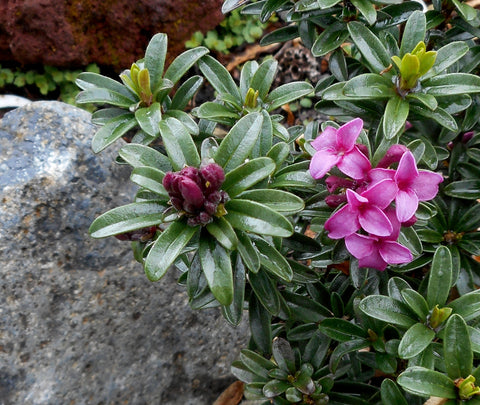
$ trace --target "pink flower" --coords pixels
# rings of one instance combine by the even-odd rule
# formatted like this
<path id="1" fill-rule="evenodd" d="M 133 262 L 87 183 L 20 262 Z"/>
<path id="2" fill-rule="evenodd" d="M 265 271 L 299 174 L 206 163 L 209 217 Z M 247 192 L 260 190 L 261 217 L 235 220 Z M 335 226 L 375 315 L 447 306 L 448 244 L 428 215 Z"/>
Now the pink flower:
<path id="1" fill-rule="evenodd" d="M 354 179 L 363 179 L 366 173 L 371 167 L 369 159 L 363 154 L 355 143 L 363 127 L 363 122 L 359 117 L 336 129 L 332 127 L 327 127 L 311 144 L 317 151 L 311 159 L 309 170 L 313 178 L 318 179 L 322 178 L 332 167 L 337 166 L 339 170 L 348 176 Z"/>
<path id="2" fill-rule="evenodd" d="M 361 228 L 374 235 L 381 236 L 388 236 L 394 231 L 391 222 L 387 216 L 383 211 L 394 199 L 396 192 L 396 187 L 393 181 L 386 179 L 377 183 L 361 194 L 359 194 L 352 190 L 348 189 L 346 193 L 348 203 L 343 207 L 332 215 L 325 223 L 325 229 L 329 232 L 328 236 L 332 239 L 338 239 L 343 238 L 354 233 Z"/>
<path id="3" fill-rule="evenodd" d="M 385 169 L 373 169 L 368 174 L 373 183 L 389 178 L 393 180 L 397 187 L 397 191 L 395 199 L 397 219 L 401 222 L 407 222 L 415 213 L 418 207 L 419 201 L 427 201 L 433 199 L 438 192 L 438 186 L 443 180 L 442 175 L 434 172 L 417 169 L 415 159 L 411 152 L 407 151 L 402 156 L 399 162 L 397 170 Z"/>
<path id="4" fill-rule="evenodd" d="M 411 262 L 413 257 L 409 249 L 403 246 L 396 241 L 399 235 L 401 225 L 397 218 L 393 208 L 389 207 L 385 211 L 386 216 L 388 217 L 392 225 L 392 231 L 390 235 L 384 237 L 380 237 L 373 235 L 363 235 L 355 233 L 350 235 L 345 238 L 345 243 L 348 251 L 359 260 L 359 267 L 370 267 L 382 271 L 386 268 L 388 264 L 399 264 Z"/>

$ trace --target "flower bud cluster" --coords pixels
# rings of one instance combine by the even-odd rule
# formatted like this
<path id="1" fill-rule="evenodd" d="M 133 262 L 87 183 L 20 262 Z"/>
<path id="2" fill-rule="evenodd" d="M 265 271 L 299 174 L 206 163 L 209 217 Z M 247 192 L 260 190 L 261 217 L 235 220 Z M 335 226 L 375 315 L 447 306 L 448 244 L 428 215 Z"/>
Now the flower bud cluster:
<path id="1" fill-rule="evenodd" d="M 224 170 L 217 163 L 211 163 L 204 166 L 199 169 L 194 167 L 188 166 L 177 172 L 167 172 L 163 180 L 163 184 L 170 197 L 171 204 L 179 211 L 188 217 L 187 223 L 191 226 L 204 225 L 209 223 L 213 220 L 213 216 L 221 216 L 225 214 L 224 204 L 229 198 L 228 194 L 220 188 L 225 178 Z"/>
<path id="2" fill-rule="evenodd" d="M 326 197 L 326 203 L 332 207 L 337 207 L 344 203 L 325 223 L 325 229 L 331 239 L 344 239 L 348 251 L 359 260 L 359 267 L 368 267 L 384 270 L 388 264 L 400 264 L 410 262 L 413 258 L 410 250 L 397 242 L 402 226 L 411 226 L 416 222 L 415 213 L 418 207 L 419 201 L 427 201 L 433 199 L 437 193 L 439 183 L 443 181 L 443 175 L 429 171 L 418 170 L 413 154 L 404 145 L 392 145 L 375 169 L 371 167 L 366 146 L 355 143 L 363 127 L 363 121 L 357 118 L 336 129 L 328 126 L 311 144 L 316 150 L 310 164 L 310 174 L 316 179 L 322 178 L 335 166 L 345 177 L 331 175 L 326 178 L 325 182 L 330 195 Z M 397 165 L 396 169 L 392 169 L 391 165 Z"/>

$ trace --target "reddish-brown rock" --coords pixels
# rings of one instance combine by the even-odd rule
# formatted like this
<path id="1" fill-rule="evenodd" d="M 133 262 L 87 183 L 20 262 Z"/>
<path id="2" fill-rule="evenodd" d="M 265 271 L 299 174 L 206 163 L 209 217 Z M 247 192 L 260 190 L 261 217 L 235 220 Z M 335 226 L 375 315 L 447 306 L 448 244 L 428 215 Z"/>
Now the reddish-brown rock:
<path id="1" fill-rule="evenodd" d="M 131 63 L 142 57 L 149 40 L 155 33 L 163 32 L 169 35 L 169 57 L 173 56 L 184 50 L 183 44 L 197 30 L 206 31 L 215 27 L 223 18 L 220 9 L 223 0 L 101 0 L 0 0 L 0 61 L 16 61 L 23 64 L 42 64 L 63 67 L 75 67 L 94 62 L 100 65 L 121 69 L 129 67 Z"/>

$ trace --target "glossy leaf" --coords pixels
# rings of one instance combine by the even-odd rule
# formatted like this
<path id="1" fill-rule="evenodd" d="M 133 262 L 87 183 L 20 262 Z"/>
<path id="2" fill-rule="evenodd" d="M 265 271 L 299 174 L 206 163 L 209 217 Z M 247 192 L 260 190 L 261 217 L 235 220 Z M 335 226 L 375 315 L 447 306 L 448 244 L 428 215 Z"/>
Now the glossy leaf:
<path id="1" fill-rule="evenodd" d="M 260 157 L 249 161 L 239 166 L 226 174 L 222 187 L 222 189 L 228 193 L 231 199 L 267 177 L 272 174 L 275 169 L 275 164 L 270 158 L 264 157 Z"/>
<path id="2" fill-rule="evenodd" d="M 233 275 L 230 257 L 223 247 L 208 238 L 200 238 L 199 253 L 201 265 L 211 291 L 217 300 L 223 305 L 230 305 L 233 300 Z"/>
<path id="3" fill-rule="evenodd" d="M 206 225 L 207 230 L 225 249 L 232 250 L 237 247 L 238 240 L 235 232 L 229 222 L 222 217 L 216 217 L 214 221 Z"/>
<path id="4" fill-rule="evenodd" d="M 420 11 L 414 11 L 406 22 L 400 48 L 400 57 L 402 57 L 407 53 L 412 52 L 419 42 L 425 40 L 426 23 L 426 19 L 424 13 Z"/>
<path id="5" fill-rule="evenodd" d="M 324 334 L 329 337 L 340 342 L 349 341 L 356 338 L 366 338 L 367 336 L 366 331 L 361 327 L 353 323 L 348 321 L 341 318 L 327 318 L 322 321 L 319 326 L 319 330 Z"/>
<path id="6" fill-rule="evenodd" d="M 461 95 L 465 93 L 476 93 L 480 92 L 480 77 L 471 74 L 463 73 L 452 73 L 448 74 L 438 75 L 422 81 L 422 86 L 427 94 L 435 96 L 444 96 Z"/>
<path id="7" fill-rule="evenodd" d="M 266 354 L 271 353 L 272 343 L 271 318 L 270 314 L 266 310 L 259 302 L 255 295 L 256 294 L 251 294 L 248 307 L 250 330 L 252 335 L 252 339 L 261 351 Z"/>
<path id="8" fill-rule="evenodd" d="M 376 10 L 374 4 L 371 2 L 367 0 L 352 0 L 352 4 L 356 7 L 365 18 L 367 21 L 369 25 L 371 25 L 375 23 L 377 16 Z"/>
<path id="9" fill-rule="evenodd" d="M 170 267 L 180 254 L 189 241 L 198 231 L 200 227 L 190 227 L 185 222 L 177 221 L 170 224 L 167 229 L 162 232 L 153 245 L 148 254 L 145 260 L 144 267 L 146 275 L 150 281 L 157 281 L 164 276 L 169 267 Z"/>
<path id="10" fill-rule="evenodd" d="M 260 134 L 262 128 L 263 116 L 258 113 L 250 113 L 237 122 L 223 139 L 218 148 L 215 157 L 215 161 L 224 168 L 226 173 L 227 173 L 244 163 L 249 156 Z"/>
<path id="11" fill-rule="evenodd" d="M 343 94 L 348 97 L 362 99 L 381 99 L 397 97 L 392 84 L 389 80 L 378 74 L 371 73 L 367 73 L 355 77 L 346 83 L 343 89 Z"/>
<path id="12" fill-rule="evenodd" d="M 290 222 L 282 215 L 262 204 L 247 200 L 234 199 L 227 202 L 225 205 L 227 212 L 225 219 L 231 223 L 233 227 L 244 231 L 256 233 L 262 235 L 267 235 L 289 237 L 293 232 L 293 228 Z"/>
<path id="13" fill-rule="evenodd" d="M 421 353 L 425 348 L 429 346 L 432 341 L 435 337 L 435 332 L 431 329 L 421 323 L 417 323 L 413 325 L 406 331 L 401 340 L 398 349 L 398 354 L 400 358 L 405 359 L 409 359 Z"/>
<path id="14" fill-rule="evenodd" d="M 101 215 L 94 220 L 89 229 L 90 236 L 94 238 L 102 238 L 119 234 L 159 224 L 162 222 L 163 214 L 165 206 L 155 202 L 147 201 L 149 202 L 142 202 L 134 203 L 115 208 Z"/>
<path id="15" fill-rule="evenodd" d="M 464 42 L 459 41 L 455 41 L 445 45 L 437 51 L 437 55 L 434 66 L 421 78 L 422 81 L 434 76 L 438 75 L 443 72 L 449 67 L 464 56 L 469 50 L 468 45 Z"/>
<path id="16" fill-rule="evenodd" d="M 276 285 L 275 285 L 266 272 L 262 271 L 256 273 L 249 273 L 249 279 L 250 285 L 255 293 L 259 301 L 267 310 L 270 314 L 274 315 L 278 315 L 280 308 L 280 301 Z"/>
<path id="17" fill-rule="evenodd" d="M 164 172 L 171 171 L 172 169 L 170 162 L 166 156 L 154 149 L 145 145 L 133 144 L 127 144 L 120 149 L 119 156 L 126 162 L 133 167 L 148 166 L 158 169 Z"/>
<path id="18" fill-rule="evenodd" d="M 467 322 L 471 321 L 480 317 L 480 289 L 472 292 L 465 294 L 451 302 L 447 306 L 452 308 L 454 313 L 459 315 Z"/>
<path id="19" fill-rule="evenodd" d="M 267 95 L 273 82 L 277 69 L 278 63 L 274 58 L 268 59 L 260 65 L 254 74 L 251 80 L 250 85 L 251 88 L 259 92 L 258 97 L 263 100 Z"/>
<path id="20" fill-rule="evenodd" d="M 434 255 L 429 277 L 427 291 L 427 301 L 430 308 L 432 308 L 437 305 L 442 308 L 445 304 L 449 295 L 452 278 L 452 258 L 449 249 L 444 246 L 439 246 L 436 250 Z"/>
<path id="21" fill-rule="evenodd" d="M 453 313 L 447 321 L 445 328 L 445 332 L 443 340 L 443 344 L 445 363 L 447 374 L 451 379 L 464 378 L 471 374 L 473 363 L 473 355 L 468 328 L 466 323 L 461 316 Z"/>
<path id="22" fill-rule="evenodd" d="M 341 360 L 345 355 L 349 353 L 356 352 L 369 346 L 370 344 L 367 339 L 353 339 L 355 340 L 346 341 L 339 344 L 333 351 L 330 358 L 329 365 L 332 372 L 336 371 Z"/>
<path id="23" fill-rule="evenodd" d="M 203 83 L 203 78 L 199 76 L 193 76 L 187 80 L 176 90 L 175 94 L 171 100 L 170 109 L 179 110 L 184 110 L 187 106 Z"/>
<path id="24" fill-rule="evenodd" d="M 132 182 L 133 182 L 144 188 L 153 192 L 161 196 L 167 200 L 170 200 L 167 192 L 163 186 L 162 181 L 165 175 L 165 173 L 155 168 L 149 167 L 141 167 L 141 166 L 133 169 L 131 177 Z"/>
<path id="25" fill-rule="evenodd" d="M 81 72 L 77 77 L 74 83 L 83 90 L 94 88 L 104 88 L 110 90 L 123 96 L 130 99 L 132 105 L 138 101 L 129 89 L 121 83 L 106 76 L 91 72 Z"/>
<path id="26" fill-rule="evenodd" d="M 168 118 L 166 117 L 171 117 L 176 119 L 181 122 L 190 134 L 194 135 L 198 135 L 199 133 L 199 129 L 196 123 L 191 116 L 183 111 L 170 109 L 164 115 L 164 119 Z"/>
<path id="27" fill-rule="evenodd" d="M 283 280 L 288 282 L 292 280 L 293 274 L 292 270 L 288 262 L 284 256 L 272 245 L 263 239 L 258 237 L 253 240 L 254 245 L 259 253 L 260 262 L 263 268 L 267 270 L 272 274 L 278 277 Z"/>
<path id="28" fill-rule="evenodd" d="M 198 66 L 203 74 L 218 93 L 223 94 L 229 94 L 235 97 L 241 104 L 243 101 L 240 96 L 239 90 L 226 68 L 215 59 L 208 55 L 206 55 L 198 60 Z"/>
<path id="29" fill-rule="evenodd" d="M 276 88 L 267 95 L 265 102 L 269 104 L 268 109 L 269 112 L 274 110 L 282 106 L 309 94 L 314 91 L 312 85 L 306 82 L 293 82 L 284 84 Z"/>
<path id="30" fill-rule="evenodd" d="M 480 198 L 480 180 L 462 180 L 453 182 L 447 185 L 444 189 L 445 194 L 449 196 L 464 199 L 475 200 Z"/>
<path id="31" fill-rule="evenodd" d="M 457 124 L 454 118 L 446 111 L 442 108 L 438 107 L 433 111 L 427 108 L 423 108 L 417 105 L 410 105 L 410 112 L 417 114 L 421 117 L 425 117 L 431 119 L 435 121 L 447 129 L 454 132 L 458 130 Z"/>
<path id="32" fill-rule="evenodd" d="M 448 377 L 440 372 L 420 367 L 410 367 L 398 377 L 397 382 L 403 389 L 416 395 L 429 397 L 430 396 L 434 396 L 442 398 L 455 399 L 456 397 L 456 389 L 452 380 Z"/>
<path id="33" fill-rule="evenodd" d="M 386 378 L 382 381 L 381 388 L 381 398 L 383 404 L 400 405 L 408 405 L 407 401 L 396 384 L 391 379 Z"/>
<path id="34" fill-rule="evenodd" d="M 159 103 L 153 103 L 150 107 L 146 108 L 141 108 L 135 111 L 135 117 L 142 130 L 151 136 L 155 137 L 159 135 L 159 124 L 162 118 L 161 113 L 161 108 Z"/>
<path id="35" fill-rule="evenodd" d="M 233 271 L 233 300 L 230 305 L 221 307 L 222 313 L 229 323 L 234 326 L 238 326 L 241 322 L 244 310 L 245 298 L 246 273 L 244 264 L 239 255 L 233 255 L 233 259 L 232 262 L 234 266 Z"/>
<path id="36" fill-rule="evenodd" d="M 200 158 L 194 142 L 186 129 L 182 123 L 176 119 L 168 117 L 160 122 L 160 133 L 161 133 L 165 148 L 172 164 L 173 170 L 178 171 L 186 166 L 190 166 L 199 167 L 200 163 Z"/>
<path id="37" fill-rule="evenodd" d="M 130 130 L 134 128 L 138 125 L 133 114 L 129 113 L 117 117 L 111 120 L 97 131 L 94 136 L 92 140 L 92 150 L 96 153 L 100 152 L 109 146 L 124 135 Z"/>
<path id="38" fill-rule="evenodd" d="M 210 51 L 204 47 L 196 47 L 196 48 L 187 50 L 176 57 L 169 66 L 165 72 L 164 78 L 169 80 L 175 85 L 179 81 L 182 76 L 186 74 L 191 67 L 203 56 L 207 54 Z"/>
<path id="39" fill-rule="evenodd" d="M 165 61 L 167 50 L 167 41 L 168 43 L 167 34 L 160 33 L 153 36 L 148 45 L 145 52 L 145 60 L 144 58 L 145 67 L 148 71 L 150 76 L 150 84 L 152 92 L 155 92 L 162 79 Z"/>
<path id="40" fill-rule="evenodd" d="M 401 295 L 403 299 L 411 309 L 412 309 L 422 322 L 425 322 L 429 313 L 429 309 L 427 302 L 423 296 L 419 293 L 412 289 L 408 288 L 401 291 Z"/>
<path id="41" fill-rule="evenodd" d="M 318 37 L 313 44 L 311 51 L 315 57 L 319 57 L 323 56 L 336 49 L 347 39 L 349 34 L 345 29 L 345 25 L 339 22 L 335 22 L 327 27 Z"/>
<path id="42" fill-rule="evenodd" d="M 285 212 L 292 213 L 301 211 L 304 207 L 304 203 L 302 199 L 294 194 L 285 191 L 268 189 L 258 189 L 256 190 L 249 190 L 244 192 L 239 195 L 239 198 L 257 202 L 262 204 L 278 212 Z"/>
<path id="43" fill-rule="evenodd" d="M 385 111 L 383 122 L 383 131 L 387 139 L 393 139 L 397 135 L 404 129 L 405 125 L 409 112 L 409 103 L 402 98 L 398 96 L 394 96 L 388 100 Z"/>
<path id="44" fill-rule="evenodd" d="M 364 298 L 361 302 L 359 308 L 366 314 L 374 318 L 403 327 L 408 328 L 417 322 L 416 321 L 412 313 L 405 304 L 386 296 L 375 295 L 371 295 Z"/>

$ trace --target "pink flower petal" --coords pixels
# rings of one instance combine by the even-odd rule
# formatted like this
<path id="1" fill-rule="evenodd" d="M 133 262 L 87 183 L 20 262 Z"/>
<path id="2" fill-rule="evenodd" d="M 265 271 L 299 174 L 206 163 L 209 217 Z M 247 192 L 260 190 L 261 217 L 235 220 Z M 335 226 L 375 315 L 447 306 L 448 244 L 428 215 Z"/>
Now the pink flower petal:
<path id="1" fill-rule="evenodd" d="M 332 215 L 325 223 L 324 228 L 329 232 L 328 237 L 332 239 L 340 239 L 352 234 L 357 231 L 360 227 L 357 217 L 357 212 L 351 209 L 351 207 L 347 204 Z"/>
<path id="2" fill-rule="evenodd" d="M 415 192 L 417 196 L 420 201 L 426 201 L 430 200 L 434 198 L 438 192 L 438 184 L 443 181 L 443 177 L 441 174 L 428 171 L 419 171 L 418 175 L 411 184 L 411 187 Z"/>
<path id="3" fill-rule="evenodd" d="M 379 248 L 379 252 L 381 256 L 387 263 L 392 264 L 397 264 L 408 263 L 413 260 L 413 256 L 408 248 L 396 242 L 392 241 L 382 241 Z"/>
<path id="4" fill-rule="evenodd" d="M 369 233 L 378 236 L 389 236 L 393 231 L 393 227 L 390 221 L 383 211 L 379 208 L 373 205 L 362 210 L 359 214 L 358 218 L 359 222 L 363 229 Z"/>
<path id="5" fill-rule="evenodd" d="M 359 180 L 364 178 L 367 172 L 371 169 L 371 165 L 369 159 L 363 154 L 359 151 L 357 147 L 354 147 L 351 151 L 345 154 L 339 163 L 336 164 L 339 170 L 351 178 Z"/>
<path id="6" fill-rule="evenodd" d="M 329 149 L 336 149 L 336 137 L 337 129 L 330 127 L 326 127 L 324 131 L 311 142 L 311 144 L 316 150 Z"/>
<path id="7" fill-rule="evenodd" d="M 376 240 L 368 236 L 358 234 L 354 233 L 355 234 L 350 235 L 345 238 L 345 242 L 347 249 L 352 255 L 358 259 L 362 258 L 366 256 L 371 255 L 375 247 Z"/>
<path id="8" fill-rule="evenodd" d="M 338 149 L 348 152 L 352 150 L 359 135 L 363 127 L 363 121 L 359 118 L 355 118 L 340 127 L 337 131 L 336 137 L 337 141 L 336 142 Z"/>
<path id="9" fill-rule="evenodd" d="M 386 179 L 392 179 L 393 181 L 396 171 L 391 169 L 376 168 L 371 170 L 367 173 L 367 178 L 371 183 L 371 185 Z"/>
<path id="10" fill-rule="evenodd" d="M 319 179 L 325 176 L 328 171 L 341 159 L 334 154 L 328 151 L 324 150 L 318 150 L 314 155 L 311 160 L 309 169 L 311 176 L 315 179 Z"/>
<path id="11" fill-rule="evenodd" d="M 372 268 L 376 269 L 380 271 L 384 271 L 387 267 L 388 263 L 382 258 L 377 249 L 374 249 L 371 254 L 360 259 L 359 260 L 359 267 L 365 267 Z"/>
<path id="12" fill-rule="evenodd" d="M 400 231 L 400 229 L 403 224 L 401 224 L 396 215 L 396 211 L 394 207 L 392 206 L 388 206 L 384 211 L 384 212 L 390 221 L 392 225 L 393 229 L 392 233 L 387 237 L 381 238 L 383 239 L 396 241 L 398 238 Z"/>
<path id="13" fill-rule="evenodd" d="M 396 211 L 397 217 L 400 222 L 405 222 L 409 220 L 415 213 L 418 207 L 418 198 L 415 192 L 412 189 L 408 188 L 405 190 L 399 190 L 395 199 L 396 205 Z"/>
<path id="14" fill-rule="evenodd" d="M 350 189 L 346 189 L 346 194 L 347 200 L 352 209 L 357 210 L 364 204 L 368 204 L 369 200 L 361 195 Z"/>
<path id="15" fill-rule="evenodd" d="M 418 175 L 418 171 L 416 165 L 415 159 L 413 155 L 410 151 L 405 152 L 400 160 L 395 176 L 395 180 L 400 188 L 408 187 Z"/>
<path id="16" fill-rule="evenodd" d="M 376 205 L 381 209 L 385 209 L 395 199 L 397 192 L 397 185 L 393 180 L 389 179 L 385 179 L 371 186 L 365 191 L 361 195 L 366 198 L 367 198 L 369 202 Z"/>

